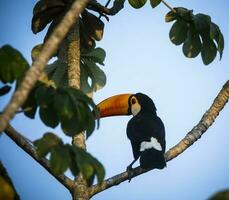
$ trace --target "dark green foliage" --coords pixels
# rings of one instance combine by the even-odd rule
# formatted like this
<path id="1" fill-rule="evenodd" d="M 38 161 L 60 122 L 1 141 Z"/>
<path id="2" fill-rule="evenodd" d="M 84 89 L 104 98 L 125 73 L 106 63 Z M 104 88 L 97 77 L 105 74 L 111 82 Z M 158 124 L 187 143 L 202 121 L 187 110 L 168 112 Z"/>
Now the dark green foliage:
<path id="1" fill-rule="evenodd" d="M 128 0 L 129 3 L 133 8 L 138 9 L 142 7 L 146 4 L 147 0 Z M 153 8 L 154 8 L 160 4 L 161 2 L 161 0 L 150 0 L 150 3 Z"/>
<path id="2" fill-rule="evenodd" d="M 175 44 L 175 45 L 179 45 L 183 43 L 186 39 L 187 37 L 188 27 L 186 23 L 182 20 L 177 20 L 172 26 L 171 31 L 170 29 L 169 35 L 171 42 Z"/>
<path id="3" fill-rule="evenodd" d="M 199 52 L 200 54 L 201 48 L 201 43 L 200 38 L 198 32 L 197 33 L 193 25 L 190 25 L 187 35 L 187 39 L 184 41 L 183 48 L 183 52 L 185 56 L 189 58 L 193 58 L 197 56 L 198 56 Z"/>
<path id="4" fill-rule="evenodd" d="M 52 0 L 54 1 L 46 0 L 39 0 L 34 7 L 31 27 L 33 32 L 37 33 L 41 31 L 50 23 L 51 23 L 48 29 L 48 31 L 44 39 L 44 41 L 46 41 L 56 27 L 60 22 L 67 11 L 70 7 L 73 1 L 69 0 Z M 104 24 L 100 19 L 93 14 L 89 12 L 85 9 L 81 15 L 79 19 L 80 23 L 80 35 L 81 47 L 86 48 L 91 48 L 95 46 L 95 41 L 97 41 L 101 40 L 103 36 Z"/>
<path id="5" fill-rule="evenodd" d="M 19 51 L 8 45 L 5 45 L 0 48 L 0 81 L 4 83 L 12 83 L 15 81 L 20 81 L 24 75 L 25 72 L 29 69 L 29 65 L 28 63 Z"/>
<path id="6" fill-rule="evenodd" d="M 50 153 L 50 162 L 51 168 L 55 174 L 62 174 L 68 169 L 70 169 L 73 175 L 77 176 L 80 171 L 83 176 L 87 181 L 88 185 L 92 185 L 92 184 L 96 175 L 99 184 L 103 181 L 105 174 L 104 168 L 100 162 L 90 154 L 84 150 L 67 144 L 63 144 L 62 140 L 53 133 L 45 133 L 41 139 L 34 141 L 38 155 L 42 157 L 48 156 L 46 155 Z"/>
<path id="7" fill-rule="evenodd" d="M 36 145 L 38 155 L 42 157 L 45 157 L 51 150 L 53 148 L 58 145 L 63 144 L 61 139 L 56 136 L 55 134 L 48 132 L 49 133 L 45 133 L 42 138 L 35 141 L 34 142 L 35 147 Z"/>
<path id="8" fill-rule="evenodd" d="M 154 8 L 160 4 L 161 2 L 161 0 L 150 0 L 150 3 L 153 8 Z"/>
<path id="9" fill-rule="evenodd" d="M 105 86 L 106 82 L 106 76 L 105 74 L 100 68 L 97 64 L 104 65 L 104 60 L 106 55 L 104 50 L 101 48 L 94 48 L 96 49 L 87 50 L 89 51 L 84 50 L 81 55 L 81 90 L 85 92 L 85 93 L 89 93 L 94 92 L 100 89 Z M 89 80 L 90 77 L 91 83 Z"/>
<path id="10" fill-rule="evenodd" d="M 229 198 L 229 190 L 228 189 L 224 189 L 226 190 L 220 191 L 218 192 L 213 195 L 209 198 L 207 199 L 210 200 L 228 200 Z"/>
<path id="11" fill-rule="evenodd" d="M 183 52 L 186 57 L 192 58 L 196 57 L 200 52 L 204 64 L 207 65 L 211 63 L 215 58 L 218 50 L 221 59 L 223 53 L 224 45 L 224 39 L 222 34 L 219 28 L 215 23 L 211 22 L 210 16 L 203 14 L 198 14 L 194 15 L 192 10 L 189 10 L 185 8 L 179 7 L 181 8 L 174 8 L 177 12 L 170 11 L 165 17 L 165 21 L 168 22 L 175 21 L 170 31 L 170 39 L 175 45 L 179 45 L 183 43 Z"/>
<path id="12" fill-rule="evenodd" d="M 134 8 L 137 9 L 143 7 L 147 1 L 148 0 L 128 0 L 129 4 Z"/>
<path id="13" fill-rule="evenodd" d="M 73 88 L 67 87 L 60 87 L 56 89 L 50 86 L 45 86 L 47 85 L 39 83 L 34 89 L 29 97 L 23 107 L 26 110 L 25 113 L 27 117 L 34 118 L 36 110 L 39 105 L 39 114 L 41 119 L 44 124 L 50 127 L 54 128 L 60 123 L 63 130 L 66 135 L 72 136 L 77 134 L 85 130 L 88 138 L 93 131 L 95 127 L 95 117 L 92 111 L 97 112 L 97 108 L 92 99 L 88 97 L 81 91 Z"/>

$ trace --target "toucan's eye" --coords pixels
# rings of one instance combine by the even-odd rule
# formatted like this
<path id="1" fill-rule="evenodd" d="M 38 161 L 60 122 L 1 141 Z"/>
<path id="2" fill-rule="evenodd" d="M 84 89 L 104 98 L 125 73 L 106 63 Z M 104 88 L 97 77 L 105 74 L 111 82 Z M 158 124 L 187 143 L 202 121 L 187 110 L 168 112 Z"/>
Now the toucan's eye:
<path id="1" fill-rule="evenodd" d="M 134 97 L 131 101 L 131 104 L 135 104 L 136 103 L 136 99 Z"/>

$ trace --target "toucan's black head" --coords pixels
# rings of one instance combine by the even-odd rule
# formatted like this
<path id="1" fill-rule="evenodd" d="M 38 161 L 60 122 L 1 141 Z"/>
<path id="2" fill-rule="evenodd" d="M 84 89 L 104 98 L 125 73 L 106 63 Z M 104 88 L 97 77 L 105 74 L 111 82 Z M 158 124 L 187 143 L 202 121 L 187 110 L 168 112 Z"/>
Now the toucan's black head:
<path id="1" fill-rule="evenodd" d="M 146 95 L 142 93 L 137 93 L 134 95 L 130 96 L 129 103 L 129 110 L 130 114 L 135 115 L 137 115 L 139 113 L 149 113 L 157 115 L 156 114 L 156 108 L 154 103 L 151 98 Z"/>

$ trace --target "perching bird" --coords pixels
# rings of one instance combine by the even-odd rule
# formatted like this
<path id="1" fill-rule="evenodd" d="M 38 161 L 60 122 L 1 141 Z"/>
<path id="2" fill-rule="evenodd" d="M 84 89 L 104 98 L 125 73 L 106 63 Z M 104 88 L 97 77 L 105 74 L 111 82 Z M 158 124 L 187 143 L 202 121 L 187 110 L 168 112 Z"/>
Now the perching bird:
<path id="1" fill-rule="evenodd" d="M 101 119 L 103 117 L 122 115 L 133 115 L 133 116 L 128 123 L 127 128 L 127 136 L 130 140 L 133 152 L 134 159 L 127 168 L 128 173 L 132 168 L 132 166 L 138 159 L 140 156 L 140 164 L 141 168 L 146 169 L 151 169 L 155 168 L 160 169 L 165 168 L 166 164 L 164 156 L 166 143 L 165 140 L 165 129 L 162 120 L 158 117 L 156 112 L 156 108 L 151 98 L 146 95 L 141 93 L 135 94 L 124 94 L 113 96 L 103 101 L 97 105 L 99 109 Z"/>

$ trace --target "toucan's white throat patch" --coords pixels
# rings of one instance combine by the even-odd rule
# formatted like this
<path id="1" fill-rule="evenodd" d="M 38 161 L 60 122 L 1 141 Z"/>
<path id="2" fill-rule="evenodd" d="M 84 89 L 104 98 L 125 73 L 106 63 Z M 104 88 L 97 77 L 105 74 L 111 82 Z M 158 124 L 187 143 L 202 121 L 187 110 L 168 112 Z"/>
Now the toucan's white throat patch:
<path id="1" fill-rule="evenodd" d="M 141 152 L 146 150 L 149 149 L 154 148 L 155 150 L 162 151 L 162 147 L 161 145 L 156 138 L 152 137 L 151 136 L 151 141 L 148 142 L 146 141 L 141 142 L 140 149 Z"/>
<path id="2" fill-rule="evenodd" d="M 131 112 L 134 117 L 136 115 L 140 112 L 141 108 L 141 107 L 139 103 L 134 103 L 136 104 L 132 104 L 131 107 Z"/>

